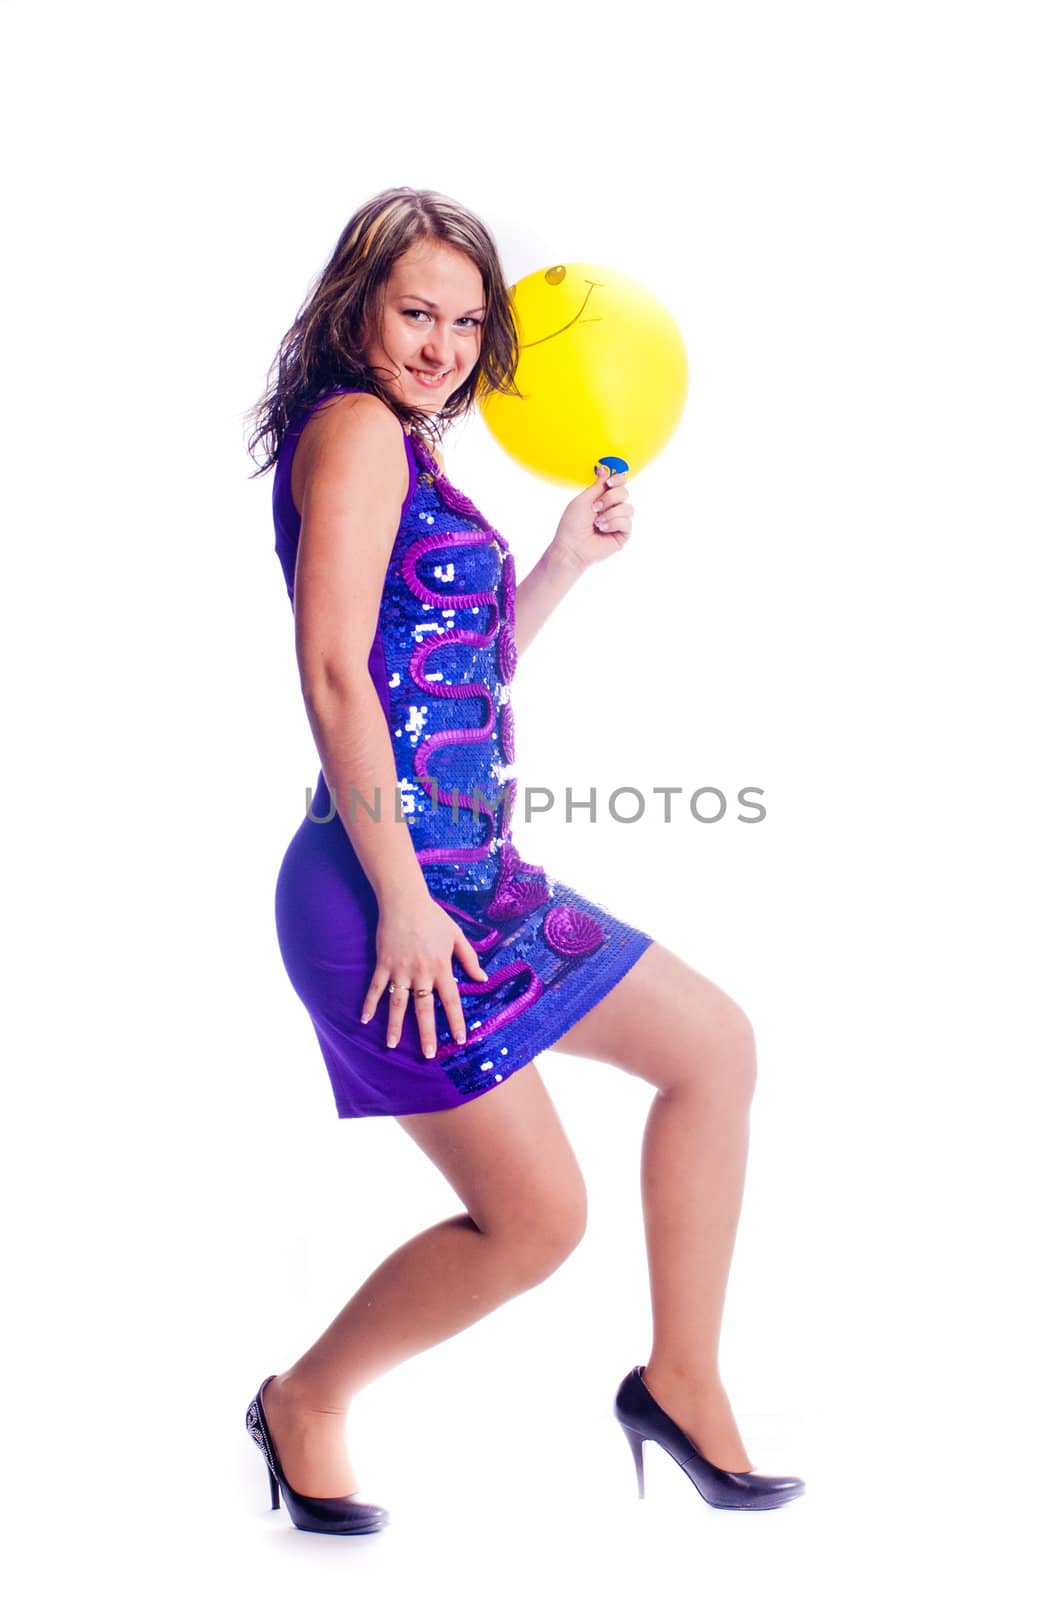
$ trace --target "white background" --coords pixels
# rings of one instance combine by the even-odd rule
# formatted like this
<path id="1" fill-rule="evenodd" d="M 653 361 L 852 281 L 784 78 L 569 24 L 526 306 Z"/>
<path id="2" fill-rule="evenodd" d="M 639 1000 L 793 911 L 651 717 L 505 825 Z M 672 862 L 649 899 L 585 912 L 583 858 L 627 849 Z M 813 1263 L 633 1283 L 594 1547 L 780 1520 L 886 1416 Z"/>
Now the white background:
<path id="1" fill-rule="evenodd" d="M 3 23 L 7 912 L 6 1104 L 8 1560 L 23 1564 L 19 1592 L 335 1594 L 689 1594 L 1057 1593 L 1061 1438 L 1058 1325 L 1060 990 L 1061 60 L 1053 5 L 910 4 L 279 6 L 3 4 Z M 439 189 L 478 211 L 495 234 L 509 281 L 561 260 L 601 261 L 643 281 L 676 316 L 692 366 L 688 407 L 668 449 L 629 485 L 637 522 L 628 549 L 586 575 L 523 658 L 514 694 L 523 785 L 763 788 L 763 824 L 587 820 L 515 822 L 521 852 L 648 930 L 732 993 L 755 1021 L 760 1067 L 747 1186 L 723 1329 L 722 1370 L 755 1469 L 799 1473 L 808 1494 L 768 1517 L 731 1517 L 707 1507 L 665 1455 L 649 1450 L 645 1502 L 610 1407 L 617 1382 L 650 1348 L 637 1167 L 650 1087 L 608 1066 L 549 1053 L 539 1064 L 582 1164 L 592 1201 L 587 1237 L 551 1279 L 357 1396 L 349 1431 L 362 1489 L 391 1508 L 392 1527 L 371 1540 L 314 1539 L 269 1510 L 265 1468 L 244 1434 L 243 1410 L 264 1376 L 291 1364 L 386 1253 L 457 1206 L 449 1186 L 389 1118 L 339 1122 L 309 1023 L 283 972 L 273 926 L 274 876 L 319 765 L 298 694 L 288 601 L 273 548 L 269 477 L 251 481 L 243 426 L 279 342 L 352 211 L 391 184 Z M 447 470 L 511 541 L 523 577 L 550 537 L 568 497 L 511 464 L 475 417 L 447 437 Z"/>

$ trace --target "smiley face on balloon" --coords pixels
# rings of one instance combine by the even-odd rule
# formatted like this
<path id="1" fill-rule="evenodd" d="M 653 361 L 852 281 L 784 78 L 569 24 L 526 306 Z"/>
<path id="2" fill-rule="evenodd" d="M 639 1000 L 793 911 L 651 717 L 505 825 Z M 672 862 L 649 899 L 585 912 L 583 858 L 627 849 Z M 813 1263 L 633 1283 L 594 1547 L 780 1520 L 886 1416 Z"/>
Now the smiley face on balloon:
<path id="1" fill-rule="evenodd" d="M 520 464 L 553 484 L 582 487 L 594 479 L 594 462 L 603 457 L 621 457 L 635 473 L 662 451 L 682 414 L 688 387 L 688 364 L 679 328 L 665 307 L 640 283 L 612 268 L 580 262 L 556 265 L 523 278 L 510 290 L 521 354 L 514 379 L 522 397 L 489 393 L 479 404 L 486 425 L 501 447 Z"/>

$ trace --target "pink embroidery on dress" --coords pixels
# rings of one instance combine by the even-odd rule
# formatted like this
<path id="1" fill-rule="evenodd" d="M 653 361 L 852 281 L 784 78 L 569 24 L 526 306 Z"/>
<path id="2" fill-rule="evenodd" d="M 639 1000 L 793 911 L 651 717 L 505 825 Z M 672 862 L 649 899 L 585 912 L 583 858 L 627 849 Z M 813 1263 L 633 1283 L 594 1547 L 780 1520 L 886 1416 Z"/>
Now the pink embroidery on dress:
<path id="1" fill-rule="evenodd" d="M 603 929 L 593 917 L 578 909 L 565 906 L 557 906 L 548 912 L 542 923 L 542 931 L 548 943 L 558 954 L 569 957 L 586 955 L 600 946 L 605 936 Z"/>
<path id="2" fill-rule="evenodd" d="M 514 977 L 527 974 L 528 983 L 526 989 L 515 999 L 509 1002 L 488 1021 L 468 1034 L 466 1044 L 472 1044 L 489 1035 L 505 1023 L 511 1021 L 528 1008 L 543 991 L 542 981 L 527 962 L 516 960 L 507 966 L 499 968 L 485 983 L 457 981 L 458 992 L 463 995 L 481 995 L 489 993 Z M 451 1039 L 439 1045 L 436 1060 L 442 1060 L 467 1047 Z"/>
<path id="3" fill-rule="evenodd" d="M 511 839 L 506 839 L 500 852 L 501 864 L 494 896 L 484 914 L 487 919 L 498 922 L 523 916 L 550 898 L 550 893 L 544 870 L 541 866 L 524 863 Z M 530 881 L 517 879 L 518 872 L 533 875 Z"/>
<path id="4" fill-rule="evenodd" d="M 508 766 L 515 762 L 514 724 L 514 719 L 511 705 L 507 701 L 501 705 L 499 714 L 500 734 L 500 744 L 504 760 Z"/>
<path id="5" fill-rule="evenodd" d="M 403 555 L 400 572 L 411 593 L 424 603 L 447 609 L 488 608 L 490 620 L 485 632 L 452 628 L 420 641 L 411 656 L 410 679 L 425 693 L 446 699 L 478 698 L 484 701 L 485 718 L 477 727 L 438 731 L 421 741 L 414 755 L 414 774 L 428 789 L 433 787 L 426 768 L 433 752 L 446 746 L 478 743 L 490 739 L 497 720 L 493 689 L 485 682 L 446 684 L 427 676 L 426 666 L 435 651 L 455 642 L 488 648 L 494 641 L 502 682 L 511 681 L 517 662 L 514 616 L 516 589 L 514 558 L 505 539 L 489 524 L 473 503 L 441 473 L 415 432 L 410 436 L 416 457 L 420 456 L 444 506 L 476 522 L 479 528 L 440 532 L 414 541 Z M 551 897 L 544 868 L 523 862 L 508 835 L 508 821 L 516 800 L 516 779 L 504 783 L 500 829 L 495 811 L 456 789 L 437 793 L 436 802 L 486 815 L 489 827 L 484 843 L 478 848 L 428 848 L 417 851 L 418 861 L 457 863 L 488 858 L 496 839 L 501 839 L 500 870 L 485 918 L 500 921 L 521 917 Z M 493 543 L 502 555 L 502 607 L 494 591 L 445 594 L 422 583 L 415 570 L 419 559 L 432 550 Z M 542 981 L 528 962 L 516 959 L 483 982 L 458 980 L 459 994 L 474 996 L 488 994 L 507 981 L 520 976 L 527 980 L 525 989 L 486 1023 L 470 1032 L 466 1045 L 472 1045 L 522 1014 L 543 991 Z M 469 925 L 478 925 L 478 938 L 469 940 L 478 953 L 492 950 L 504 937 L 498 927 L 482 933 L 483 921 L 442 900 L 440 904 Z M 507 766 L 513 761 L 514 743 L 513 716 L 507 700 L 499 706 L 500 748 Z M 453 1040 L 440 1044 L 436 1058 L 443 1061 L 466 1047 Z"/>
<path id="6" fill-rule="evenodd" d="M 509 551 L 508 543 L 464 493 L 451 483 L 438 466 L 427 447 L 416 432 L 411 432 L 410 437 L 416 455 L 420 457 L 422 464 L 431 476 L 443 503 L 460 515 L 473 517 L 482 528 L 496 539 L 504 551 Z"/>
<path id="7" fill-rule="evenodd" d="M 445 684 L 427 677 L 427 663 L 434 652 L 457 642 L 486 648 L 494 641 L 499 623 L 499 608 L 494 590 L 442 595 L 417 578 L 416 561 L 429 552 L 448 547 L 476 546 L 491 543 L 490 532 L 460 529 L 426 536 L 411 543 L 401 561 L 401 571 L 408 588 L 417 598 L 439 606 L 446 600 L 450 609 L 488 608 L 492 620 L 484 632 L 468 629 L 450 629 L 421 641 L 412 653 L 409 670 L 413 682 L 425 692 L 442 699 L 481 698 L 485 704 L 485 720 L 477 727 L 441 730 L 427 737 L 418 747 L 413 758 L 415 774 L 429 790 L 433 789 L 427 766 L 433 751 L 449 746 L 481 743 L 490 737 L 496 721 L 494 695 L 486 683 Z M 484 860 L 489 854 L 497 831 L 495 814 L 482 798 L 453 789 L 436 791 L 434 803 L 472 812 L 488 821 L 487 833 L 481 846 L 457 849 L 444 846 L 426 847 L 416 852 L 419 862 L 456 862 Z"/>
<path id="8" fill-rule="evenodd" d="M 508 551 L 505 557 L 503 567 L 503 583 L 504 597 L 503 612 L 506 619 L 513 625 L 515 618 L 516 580 L 515 573 L 515 564 L 513 555 Z"/>
<path id="9" fill-rule="evenodd" d="M 516 670 L 518 658 L 513 628 L 509 622 L 503 620 L 499 625 L 496 643 L 496 650 L 499 676 L 503 683 L 511 683 Z"/>

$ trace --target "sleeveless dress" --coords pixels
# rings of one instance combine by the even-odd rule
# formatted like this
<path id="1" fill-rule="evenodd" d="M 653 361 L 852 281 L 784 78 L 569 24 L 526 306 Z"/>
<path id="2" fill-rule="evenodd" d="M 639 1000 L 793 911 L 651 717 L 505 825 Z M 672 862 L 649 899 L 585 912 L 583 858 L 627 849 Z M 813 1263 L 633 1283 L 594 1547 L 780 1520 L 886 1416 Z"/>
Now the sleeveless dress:
<path id="1" fill-rule="evenodd" d="M 320 769 L 313 800 L 283 855 L 274 893 L 277 934 L 286 973 L 310 1017 L 327 1068 L 339 1118 L 409 1114 L 453 1107 L 492 1089 L 553 1043 L 615 985 L 654 940 L 521 856 L 509 832 L 517 788 L 511 686 L 517 664 L 514 624 L 515 564 L 506 541 L 442 473 L 417 435 L 405 435 L 410 480 L 386 574 L 368 667 L 389 727 L 406 821 L 430 894 L 467 934 L 488 980 L 472 980 L 455 955 L 451 960 L 466 1023 L 466 1044 L 454 1040 L 438 993 L 434 993 L 437 1054 L 424 1057 L 411 993 L 397 1046 L 386 1046 L 389 996 L 386 988 L 369 1023 L 359 1021 L 376 962 L 377 899 L 339 817 L 346 798 L 332 795 Z M 276 548 L 294 610 L 294 572 L 300 525 L 289 481 L 296 442 L 309 415 L 334 394 L 362 391 L 339 387 L 322 394 L 285 430 L 272 488 Z M 391 779 L 381 785 L 381 805 L 396 803 Z"/>

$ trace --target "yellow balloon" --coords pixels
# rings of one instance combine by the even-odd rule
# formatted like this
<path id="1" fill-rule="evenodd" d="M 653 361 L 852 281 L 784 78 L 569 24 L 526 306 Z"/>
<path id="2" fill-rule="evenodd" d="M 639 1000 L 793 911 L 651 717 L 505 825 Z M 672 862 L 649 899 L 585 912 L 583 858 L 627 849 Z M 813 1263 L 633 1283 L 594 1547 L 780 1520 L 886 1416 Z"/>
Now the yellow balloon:
<path id="1" fill-rule="evenodd" d="M 486 425 L 501 447 L 517 462 L 548 481 L 561 485 L 584 487 L 595 481 L 594 463 L 605 454 L 623 457 L 634 474 L 663 450 L 682 413 L 688 387 L 688 365 L 680 331 L 668 311 L 643 285 L 613 268 L 579 261 L 556 266 L 524 276 L 510 291 L 521 349 L 515 380 L 523 398 L 490 393 L 479 404 Z"/>

